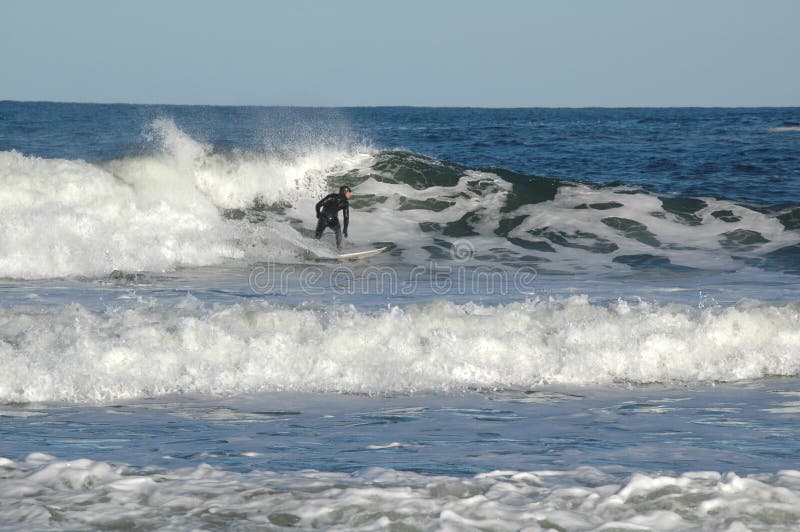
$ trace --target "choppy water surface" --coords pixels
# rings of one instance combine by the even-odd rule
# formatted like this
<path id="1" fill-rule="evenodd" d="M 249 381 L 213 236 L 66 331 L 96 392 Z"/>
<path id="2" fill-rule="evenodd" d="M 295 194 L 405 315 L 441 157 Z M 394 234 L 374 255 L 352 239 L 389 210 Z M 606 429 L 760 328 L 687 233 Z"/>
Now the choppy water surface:
<path id="1" fill-rule="evenodd" d="M 798 522 L 797 376 L 800 372 L 800 141 L 797 109 L 317 109 L 118 106 L 0 102 L 0 526 L 9 528 L 196 527 L 483 529 L 633 527 L 663 529 L 794 529 Z M 388 251 L 367 261 L 338 263 L 330 234 L 313 241 L 314 202 L 343 183 L 353 188 L 349 250 L 387 245 Z"/>

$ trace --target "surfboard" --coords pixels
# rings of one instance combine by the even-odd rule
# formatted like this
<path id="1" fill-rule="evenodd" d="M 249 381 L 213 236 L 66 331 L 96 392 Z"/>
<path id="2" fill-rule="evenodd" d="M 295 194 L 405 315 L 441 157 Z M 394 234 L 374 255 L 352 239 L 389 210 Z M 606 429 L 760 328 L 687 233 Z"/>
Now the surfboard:
<path id="1" fill-rule="evenodd" d="M 372 249 L 352 252 L 338 254 L 336 257 L 339 260 L 355 260 L 364 258 L 376 255 L 381 253 L 386 250 L 389 246 Z"/>

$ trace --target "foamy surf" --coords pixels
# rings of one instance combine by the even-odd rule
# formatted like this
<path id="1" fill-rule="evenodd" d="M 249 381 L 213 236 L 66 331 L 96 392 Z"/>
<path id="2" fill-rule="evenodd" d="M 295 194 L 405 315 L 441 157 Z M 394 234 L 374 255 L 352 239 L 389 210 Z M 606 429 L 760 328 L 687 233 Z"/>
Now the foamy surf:
<path id="1" fill-rule="evenodd" d="M 57 528 L 139 528 L 296 527 L 304 529 L 349 530 L 409 529 L 574 530 L 620 529 L 629 530 L 794 530 L 800 517 L 800 471 L 783 470 L 770 474 L 739 475 L 734 472 L 638 473 L 620 478 L 591 467 L 565 471 L 493 471 L 466 478 L 374 468 L 351 474 L 308 470 L 295 473 L 277 473 L 269 471 L 233 472 L 204 465 L 177 469 L 135 469 L 125 465 L 85 459 L 66 461 L 35 452 L 20 462 L 0 457 L 0 521 L 8 525 L 23 524 L 27 530 Z"/>
<path id="2" fill-rule="evenodd" d="M 38 279 L 72 276 L 101 277 L 116 270 L 155 272 L 216 264 L 227 261 L 296 260 L 298 247 L 277 236 L 268 219 L 257 225 L 225 214 L 226 210 L 246 207 L 258 202 L 269 204 L 316 197 L 327 191 L 327 176 L 364 162 L 370 156 L 320 148 L 287 159 L 263 154 L 220 155 L 185 134 L 169 120 L 157 120 L 151 125 L 152 133 L 162 146 L 160 153 L 117 159 L 98 165 L 79 160 L 43 159 L 14 152 L 0 152 L 0 246 L 0 278 Z M 279 231 L 291 239 L 297 232 L 288 227 Z"/>
<path id="3" fill-rule="evenodd" d="M 144 301 L 95 313 L 79 305 L 0 310 L 0 402 L 64 401 L 85 403 L 177 393 L 234 394 L 265 391 L 376 393 L 454 392 L 475 389 L 528 389 L 542 384 L 603 385 L 618 383 L 681 383 L 728 381 L 800 375 L 800 314 L 796 305 L 747 304 L 731 307 L 698 308 L 682 305 L 619 302 L 609 305 L 591 304 L 585 296 L 562 299 L 532 300 L 500 306 L 459 305 L 445 301 L 365 312 L 348 305 L 337 308 L 290 308 L 261 301 L 210 307 L 189 296 L 176 306 Z"/>

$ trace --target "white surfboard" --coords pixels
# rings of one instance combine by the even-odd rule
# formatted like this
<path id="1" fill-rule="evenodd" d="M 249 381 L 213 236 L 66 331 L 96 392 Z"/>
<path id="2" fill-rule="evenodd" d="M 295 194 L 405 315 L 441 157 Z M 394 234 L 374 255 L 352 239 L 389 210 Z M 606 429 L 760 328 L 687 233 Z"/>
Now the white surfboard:
<path id="1" fill-rule="evenodd" d="M 387 246 L 373 249 L 358 251 L 338 254 L 336 257 L 339 260 L 353 260 L 360 259 L 376 255 L 381 253 L 389 247 Z"/>

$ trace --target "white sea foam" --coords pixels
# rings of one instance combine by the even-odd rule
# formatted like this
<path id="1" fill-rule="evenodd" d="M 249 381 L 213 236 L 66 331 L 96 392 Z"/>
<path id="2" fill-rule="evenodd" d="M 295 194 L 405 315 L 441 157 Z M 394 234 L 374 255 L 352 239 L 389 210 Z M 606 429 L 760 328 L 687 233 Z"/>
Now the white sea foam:
<path id="1" fill-rule="evenodd" d="M 95 313 L 77 304 L 61 307 L 0 309 L 0 402 L 68 401 L 89 402 L 186 392 L 224 394 L 279 390 L 379 393 L 504 388 L 527 389 L 542 383 L 584 384 L 733 381 L 775 375 L 800 375 L 800 310 L 797 305 L 744 304 L 726 308 L 697 308 L 680 305 L 631 304 L 623 301 L 607 306 L 592 304 L 583 296 L 560 300 L 534 300 L 500 306 L 458 305 L 444 301 L 363 313 L 350 306 L 323 310 L 279 307 L 262 301 L 208 308 L 190 296 L 174 307 L 145 302 Z"/>
<path id="2" fill-rule="evenodd" d="M 417 264 L 430 260 L 429 249 L 439 247 L 447 255 L 447 246 L 468 245 L 476 264 L 483 258 L 495 264 L 504 257 L 536 257 L 542 269 L 566 272 L 586 271 L 603 272 L 611 270 L 627 271 L 626 257 L 659 257 L 673 266 L 722 271 L 735 270 L 742 267 L 742 258 L 755 259 L 773 251 L 800 242 L 800 232 L 785 229 L 776 217 L 725 200 L 697 198 L 706 205 L 687 216 L 666 211 L 659 196 L 625 187 L 596 188 L 584 185 L 563 185 L 552 200 L 507 209 L 508 198 L 513 189 L 513 184 L 492 173 L 468 170 L 451 186 L 435 186 L 417 189 L 405 183 L 378 180 L 371 176 L 354 189 L 355 195 L 383 198 L 351 215 L 352 239 L 356 244 L 365 245 L 372 242 L 391 241 L 399 246 L 405 260 Z M 299 202 L 292 215 L 308 224 L 314 224 L 312 202 Z M 502 221 L 519 220 L 507 236 L 498 236 L 497 231 Z M 443 206 L 439 211 L 424 206 L 426 201 L 440 202 Z M 456 224 L 455 232 L 444 231 L 448 224 Z M 415 201 L 419 207 L 411 208 L 403 203 Z M 467 230 L 458 226 L 463 220 L 470 226 Z"/>
<path id="3" fill-rule="evenodd" d="M 21 462 L 0 457 L 0 523 L 30 530 L 57 528 L 173 528 L 190 529 L 254 527 L 299 527 L 303 529 L 351 530 L 405 529 L 578 530 L 618 529 L 633 530 L 794 530 L 800 517 L 800 472 L 791 470 L 746 476 L 708 471 L 667 474 L 636 473 L 624 479 L 587 467 L 569 471 L 497 471 L 466 478 L 436 476 L 376 468 L 352 474 L 309 471 L 290 473 L 255 471 L 246 474 L 222 470 L 203 465 L 193 469 L 135 470 L 126 466 L 88 460 L 59 461 L 51 456 L 36 454 Z"/>
<path id="4" fill-rule="evenodd" d="M 665 211 L 660 198 L 648 193 L 632 191 L 626 187 L 598 189 L 583 185 L 561 187 L 552 201 L 522 206 L 504 216 L 510 218 L 524 216 L 523 221 L 509 233 L 509 237 L 547 244 L 557 252 L 525 250 L 515 245 L 508 246 L 516 251 L 538 256 L 565 270 L 627 268 L 611 261 L 618 256 L 647 255 L 665 257 L 673 265 L 716 270 L 737 269 L 737 261 L 746 256 L 755 257 L 800 241 L 800 235 L 793 231 L 787 231 L 775 217 L 757 212 L 729 201 L 701 198 L 707 205 L 694 213 L 697 223 L 689 223 L 678 215 Z M 731 242 L 726 235 L 746 233 L 761 235 L 763 240 L 749 245 L 743 244 L 730 251 L 724 247 Z M 737 221 L 722 221 L 711 214 L 720 211 L 730 211 Z M 634 226 L 630 232 L 614 225 L 614 220 Z M 588 204 L 613 206 L 607 209 L 577 208 Z M 546 238 L 547 232 L 560 236 L 566 243 Z M 609 251 L 599 252 L 596 248 L 608 245 Z"/>
<path id="5" fill-rule="evenodd" d="M 245 207 L 257 199 L 267 203 L 319 197 L 327 188 L 326 175 L 363 163 L 368 156 L 322 148 L 312 149 L 290 158 L 261 155 L 218 155 L 189 137 L 168 120 L 158 120 L 151 127 L 164 146 L 161 153 L 112 161 L 101 165 L 77 161 L 28 157 L 16 152 L 0 152 L 0 277 L 43 278 L 77 275 L 94 276 L 107 274 L 114 270 L 162 271 L 181 266 L 203 266 L 223 261 L 291 257 L 297 246 L 285 241 L 300 236 L 288 226 L 278 230 L 269 221 L 260 225 L 226 219 L 220 209 Z"/>

